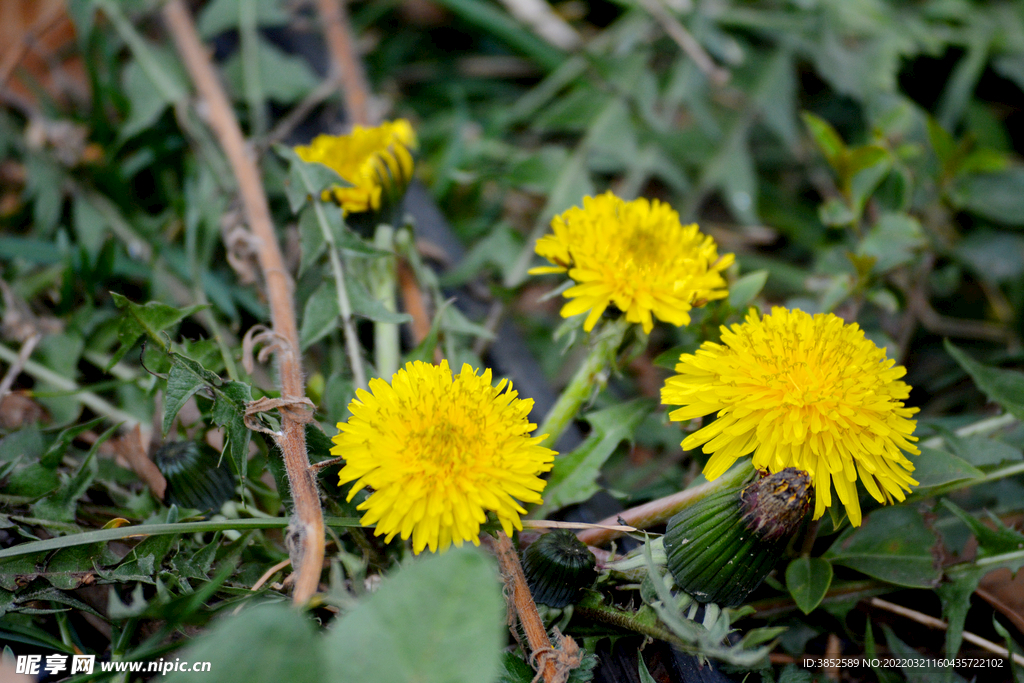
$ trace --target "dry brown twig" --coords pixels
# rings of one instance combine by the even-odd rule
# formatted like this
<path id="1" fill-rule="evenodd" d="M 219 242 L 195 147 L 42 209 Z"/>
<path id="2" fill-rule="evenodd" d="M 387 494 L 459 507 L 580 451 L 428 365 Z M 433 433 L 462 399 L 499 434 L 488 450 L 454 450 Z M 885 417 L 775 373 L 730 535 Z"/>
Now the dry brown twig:
<path id="1" fill-rule="evenodd" d="M 355 49 L 354 40 L 347 10 L 347 0 L 317 0 L 318 12 L 323 23 L 324 33 L 331 59 L 331 79 L 340 85 L 351 124 L 364 126 L 376 123 L 376 118 L 371 111 L 369 89 L 364 71 Z"/>
<path id="2" fill-rule="evenodd" d="M 915 610 L 877 598 L 872 598 L 868 601 L 870 605 L 905 617 L 923 625 L 940 630 L 948 630 L 948 623 Z M 1024 667 L 1024 656 L 1014 653 L 999 645 L 968 631 L 963 631 L 963 640 L 978 646 L 985 650 L 1006 658 L 1012 658 L 1015 663 Z"/>
<path id="3" fill-rule="evenodd" d="M 282 345 L 277 351 L 278 379 L 283 400 L 300 401 L 305 397 L 297 328 L 292 295 L 293 283 L 284 265 L 258 169 L 244 139 L 240 127 L 183 0 L 169 0 L 162 8 L 163 18 L 189 74 L 208 109 L 208 123 L 222 146 L 237 180 L 246 220 L 255 237 L 260 266 L 264 276 L 274 332 L 282 338 Z M 282 452 L 294 503 L 294 513 L 288 535 L 290 555 L 297 574 L 293 598 L 294 603 L 305 603 L 317 590 L 324 557 L 324 523 L 315 477 L 311 474 L 306 449 L 303 418 L 297 411 L 281 410 L 281 432 L 275 439 Z"/>
<path id="4" fill-rule="evenodd" d="M 717 86 L 725 85 L 729 80 L 731 75 L 729 71 L 717 65 L 698 42 L 678 19 L 662 4 L 661 0 L 639 0 L 643 8 L 657 20 L 668 35 L 694 62 L 711 83 Z"/>
<path id="5" fill-rule="evenodd" d="M 503 532 L 498 531 L 495 543 L 495 553 L 499 563 L 500 572 L 506 587 L 507 599 L 514 608 L 525 633 L 530 651 L 530 661 L 538 664 L 538 676 L 542 677 L 545 683 L 560 683 L 564 682 L 572 665 L 579 666 L 578 648 L 571 637 L 558 635 L 560 648 L 553 647 L 530 592 L 516 551 L 510 538 Z"/>

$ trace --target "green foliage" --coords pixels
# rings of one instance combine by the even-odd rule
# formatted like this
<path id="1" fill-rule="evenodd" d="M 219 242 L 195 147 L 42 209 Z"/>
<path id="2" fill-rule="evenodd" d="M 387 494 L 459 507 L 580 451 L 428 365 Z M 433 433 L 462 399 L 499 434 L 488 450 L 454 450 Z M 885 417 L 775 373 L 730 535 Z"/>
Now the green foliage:
<path id="1" fill-rule="evenodd" d="M 853 568 L 868 575 L 896 585 L 915 587 L 932 587 L 942 575 L 931 552 L 936 541 L 934 533 L 928 529 L 920 513 L 912 508 L 903 505 L 875 510 L 864 521 L 862 527 L 847 529 L 824 556 L 829 562 Z"/>
<path id="2" fill-rule="evenodd" d="M 310 460 L 325 460 L 357 385 L 341 322 L 350 321 L 369 378 L 410 359 L 496 366 L 523 395 L 571 378 L 588 346 L 577 320 L 560 327 L 558 291 L 542 300 L 548 281 L 527 277 L 552 216 L 602 191 L 663 199 L 737 257 L 727 299 L 696 308 L 686 329 L 663 324 L 608 351 L 570 416 L 582 433 L 581 445 L 557 458 L 535 517 L 553 517 L 603 491 L 629 506 L 677 493 L 692 483 L 707 456 L 678 449 L 683 435 L 654 401 L 668 369 L 754 309 L 780 305 L 842 315 L 908 369 L 909 405 L 920 407 L 914 491 L 907 502 L 880 508 L 864 496 L 865 524 L 852 530 L 835 504 L 811 538 L 781 553 L 774 576 L 755 595 L 757 623 L 709 605 L 702 614 L 654 570 L 637 594 L 619 573 L 603 577 L 591 602 L 607 621 L 576 615 L 559 623 L 583 647 L 585 681 L 596 639 L 640 632 L 748 670 L 761 668 L 778 630 L 822 633 L 854 628 L 845 616 L 854 599 L 891 591 L 934 590 L 948 624 L 944 657 L 957 656 L 966 623 L 987 625 L 972 594 L 987 568 L 1022 566 L 1024 537 L 1006 522 L 1021 511 L 1024 388 L 1018 368 L 1024 289 L 1024 169 L 1019 132 L 1024 76 L 1022 2 L 881 2 L 552 3 L 579 47 L 554 47 L 504 2 L 442 0 L 439 17 L 418 17 L 402 3 L 351 3 L 352 25 L 381 108 L 413 121 L 420 139 L 416 168 L 467 252 L 427 231 L 430 212 L 412 200 L 389 216 L 346 216 L 322 191 L 347 183 L 328 167 L 299 160 L 287 111 L 312 110 L 301 136 L 334 129 L 345 102 L 290 45 L 316 16 L 275 0 L 210 0 L 190 4 L 249 142 L 260 170 L 291 277 L 308 395 L 319 408 L 307 430 Z M 275 415 L 246 416 L 254 399 L 282 397 L 262 349 L 274 350 L 264 283 L 237 201 L 237 184 L 154 2 L 70 0 L 76 38 L 60 49 L 77 65 L 53 80 L 18 64 L 0 114 L 0 264 L 3 286 L 1 361 L 21 368 L 0 408 L 0 638 L 51 652 L 89 651 L 133 662 L 180 654 L 180 632 L 198 633 L 190 658 L 212 660 L 217 680 L 405 680 L 530 681 L 529 653 L 506 652 L 497 582 L 484 556 L 465 551 L 410 562 L 404 546 L 361 531 L 332 465 L 320 471 L 335 581 L 308 614 L 285 608 L 281 572 L 250 591 L 266 571 L 289 556 L 286 528 L 293 503 L 274 438 Z M 139 464 L 166 440 L 195 442 L 243 477 L 211 520 L 177 508 Z M 400 260 L 412 273 L 431 320 L 425 340 L 402 336 L 411 311 L 389 272 Z M 655 6 L 671 14 L 729 80 L 724 87 L 699 66 Z M 924 680 L 947 673 L 911 667 L 876 673 L 879 680 Z M 916 661 L 922 648 L 885 630 L 889 653 Z M 978 540 L 978 557 L 940 568 L 970 534 Z M 510 353 L 501 330 L 516 324 L 526 340 Z M 764 680 L 801 681 L 802 669 L 786 666 Z M 80 613 L 105 622 L 109 643 L 79 620 Z M 863 653 L 877 657 L 870 613 Z M 399 342 L 389 358 L 376 344 L 387 333 Z M 1020 640 L 996 621 L 989 639 Z M 389 239 L 374 241 L 377 222 L 390 222 Z M 849 650 L 860 643 L 860 626 L 844 635 Z M 52 81 L 75 82 L 68 93 L 51 90 Z"/>
<path id="3" fill-rule="evenodd" d="M 554 510 L 587 500 L 599 490 L 597 480 L 603 465 L 622 441 L 629 438 L 653 407 L 649 400 L 639 399 L 589 414 L 584 417 L 593 428 L 586 441 L 570 453 L 557 457 L 545 491 L 545 501 L 535 514 L 542 515 Z"/>
<path id="4" fill-rule="evenodd" d="M 833 574 L 831 563 L 823 558 L 802 556 L 792 560 L 788 565 L 785 572 L 786 586 L 797 605 L 804 613 L 808 614 L 818 606 L 831 585 Z"/>
<path id="5" fill-rule="evenodd" d="M 447 681 L 470 683 L 492 679 L 497 675 L 504 630 L 499 616 L 503 613 L 501 594 L 493 564 L 476 551 L 467 549 L 452 551 L 414 564 L 398 572 L 384 583 L 379 591 L 362 602 L 329 631 L 324 642 L 328 664 L 339 682 L 376 680 L 385 683 L 397 683 L 417 677 L 426 683 Z M 365 657 L 366 652 L 387 652 L 389 656 Z"/>

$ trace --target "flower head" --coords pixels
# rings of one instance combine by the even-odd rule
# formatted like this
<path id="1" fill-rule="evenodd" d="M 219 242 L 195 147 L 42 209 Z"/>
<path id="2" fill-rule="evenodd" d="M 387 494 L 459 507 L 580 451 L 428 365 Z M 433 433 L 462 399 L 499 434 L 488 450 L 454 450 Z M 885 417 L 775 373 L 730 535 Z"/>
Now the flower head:
<path id="1" fill-rule="evenodd" d="M 348 408 L 352 414 L 347 423 L 339 423 L 331 453 L 346 458 L 338 483 L 357 481 L 348 495 L 349 500 L 365 486 L 374 490 L 358 509 L 367 511 L 360 522 L 365 525 L 376 524 L 376 534 L 407 539 L 412 535 L 414 552 L 445 550 L 453 543 L 460 546 L 466 539 L 478 545 L 479 525 L 486 520 L 486 510 L 493 510 L 507 533 L 523 528 L 519 516 L 526 511 L 519 503 L 540 503 L 545 481 L 537 475 L 552 469 L 554 451 L 537 445 L 545 438 L 528 436 L 534 425 L 527 420 L 534 401 L 519 398 L 506 379 L 493 388 L 490 369 L 480 376 L 467 364 L 453 377 L 446 360 L 438 366 L 416 361 L 395 373 L 390 384 L 380 378 L 369 381 L 370 391 L 360 390 Z"/>
<path id="2" fill-rule="evenodd" d="M 727 295 L 726 283 L 720 273 L 734 261 L 732 253 L 719 257 L 714 239 L 700 233 L 696 224 L 683 226 L 676 211 L 666 204 L 642 198 L 627 202 L 609 192 L 595 197 L 584 197 L 582 208 L 574 206 L 552 220 L 553 233 L 538 240 L 535 252 L 556 265 L 531 269 L 531 273 L 567 273 L 577 284 L 563 293 L 569 299 L 560 312 L 566 318 L 589 311 L 583 329 L 590 331 L 607 307 L 612 304 L 625 313 L 627 321 L 641 324 L 647 333 L 653 328 L 652 316 L 678 326 L 690 323 L 690 308 Z"/>
<path id="3" fill-rule="evenodd" d="M 303 161 L 324 164 L 338 173 L 351 187 L 336 187 L 324 191 L 324 201 L 334 198 L 341 206 L 345 214 L 380 209 L 382 191 L 389 192 L 403 188 L 411 179 L 413 167 L 411 152 L 417 145 L 415 134 L 408 120 L 400 119 L 373 127 L 355 126 L 350 134 L 341 136 L 319 135 L 307 146 L 298 146 L 294 150 Z"/>
<path id="4" fill-rule="evenodd" d="M 694 354 L 683 354 L 676 369 L 679 374 L 668 379 L 662 391 L 663 404 L 684 406 L 670 413 L 672 420 L 683 421 L 717 412 L 717 419 L 687 437 L 682 444 L 684 450 L 703 445 L 704 452 L 712 455 L 703 471 L 709 480 L 719 477 L 739 458 L 752 452 L 754 467 L 776 472 L 790 466 L 810 473 L 816 492 L 814 519 L 819 518 L 830 504 L 833 483 L 854 527 L 860 525 L 861 515 L 856 485 L 858 476 L 871 496 L 881 503 L 903 500 L 915 481 L 910 475 L 914 467 L 900 449 L 917 455 L 914 415 L 918 409 L 903 406 L 911 388 L 899 379 L 907 373 L 866 337 L 856 324 L 849 324 L 832 314 L 809 315 L 805 312 L 777 307 L 761 319 L 752 309 L 744 323 L 722 328 L 721 343 L 705 342 Z"/>

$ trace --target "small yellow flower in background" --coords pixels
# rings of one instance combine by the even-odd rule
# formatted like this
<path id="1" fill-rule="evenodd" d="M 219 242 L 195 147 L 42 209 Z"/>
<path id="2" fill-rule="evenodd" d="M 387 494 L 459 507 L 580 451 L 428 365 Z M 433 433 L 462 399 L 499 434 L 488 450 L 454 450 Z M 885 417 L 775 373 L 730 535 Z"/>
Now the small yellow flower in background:
<path id="1" fill-rule="evenodd" d="M 355 126 L 350 134 L 341 136 L 319 135 L 307 146 L 298 146 L 294 150 L 303 161 L 325 164 L 353 187 L 335 187 L 324 192 L 323 200 L 327 201 L 333 197 L 341 206 L 345 214 L 380 209 L 382 192 L 404 188 L 412 178 L 413 164 L 411 152 L 417 145 L 415 134 L 408 120 L 401 119 L 374 127 Z"/>
<path id="2" fill-rule="evenodd" d="M 520 399 L 505 379 L 494 388 L 489 368 L 480 376 L 466 363 L 454 378 L 446 360 L 438 366 L 416 361 L 395 373 L 390 384 L 379 378 L 369 381 L 370 392 L 360 389 L 348 408 L 352 414 L 347 423 L 339 423 L 331 453 L 345 458 L 346 464 L 340 472 L 340 484 L 355 481 L 348 499 L 367 486 L 374 491 L 357 509 L 367 510 L 360 523 L 376 526 L 376 535 L 386 534 L 388 543 L 398 534 L 404 540 L 412 536 L 414 552 L 446 550 L 453 542 L 460 547 L 467 540 L 479 545 L 480 524 L 486 520 L 486 510 L 494 511 L 507 534 L 523 527 L 518 516 L 526 511 L 519 503 L 542 503 L 540 493 L 547 483 L 537 475 L 552 469 L 555 451 L 537 445 L 545 438 L 528 436 L 536 426 L 528 421 L 533 399 Z"/>
<path id="3" fill-rule="evenodd" d="M 685 421 L 717 412 L 717 419 L 687 437 L 682 443 L 684 450 L 702 446 L 705 453 L 713 454 L 703 472 L 710 481 L 724 473 L 738 458 L 753 452 L 753 466 L 775 472 L 791 466 L 810 473 L 816 490 L 815 520 L 831 505 L 832 483 L 854 526 L 860 526 L 861 515 L 856 484 L 858 476 L 871 496 L 882 504 L 905 499 L 904 492 L 917 483 L 910 475 L 914 467 L 901 451 L 917 454 L 914 420 L 910 419 L 919 409 L 903 406 L 911 388 L 899 379 L 907 373 L 870 340 L 856 324 L 848 324 L 831 313 L 812 316 L 805 312 L 777 307 L 762 318 L 752 309 L 744 323 L 722 328 L 721 343 L 706 342 L 693 354 L 684 354 L 662 391 L 663 404 L 684 406 L 670 413 L 671 420 Z"/>
<path id="4" fill-rule="evenodd" d="M 627 202 L 609 192 L 595 197 L 584 197 L 582 208 L 574 206 L 552 220 L 553 233 L 538 240 L 535 252 L 556 265 L 530 269 L 531 274 L 566 272 L 577 284 L 563 293 L 569 299 L 560 312 L 566 318 L 589 311 L 583 327 L 589 332 L 609 305 L 613 304 L 625 313 L 627 321 L 641 324 L 647 333 L 653 328 L 653 317 L 680 326 L 690 323 L 689 310 L 706 302 L 727 296 L 727 284 L 721 274 L 734 260 L 732 253 L 719 257 L 714 239 L 700 232 L 695 224 L 683 226 L 676 211 L 662 202 L 642 198 Z"/>

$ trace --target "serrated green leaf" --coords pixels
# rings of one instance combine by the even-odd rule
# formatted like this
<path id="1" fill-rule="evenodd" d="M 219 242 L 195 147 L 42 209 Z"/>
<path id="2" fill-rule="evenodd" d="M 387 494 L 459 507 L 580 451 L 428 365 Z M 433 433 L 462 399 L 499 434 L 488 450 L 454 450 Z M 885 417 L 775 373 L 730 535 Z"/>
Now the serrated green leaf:
<path id="1" fill-rule="evenodd" d="M 246 404 L 252 401 L 251 388 L 248 384 L 228 380 L 216 391 L 217 397 L 213 407 L 211 418 L 215 424 L 225 429 L 225 450 L 230 456 L 240 477 L 244 479 L 247 475 L 248 451 L 251 438 L 251 430 L 246 426 L 244 418 Z"/>
<path id="2" fill-rule="evenodd" d="M 734 284 L 729 287 L 729 293 L 728 297 L 729 303 L 734 309 L 743 310 L 758 296 L 765 285 L 769 275 L 768 270 L 759 270 L 747 274 L 738 279 Z"/>
<path id="3" fill-rule="evenodd" d="M 946 657 L 955 659 L 960 649 L 965 621 L 970 606 L 971 598 L 978 585 L 985 570 L 977 568 L 953 578 L 951 582 L 940 585 L 936 590 L 943 607 L 943 616 L 947 622 L 948 626 L 946 633 Z"/>
<path id="4" fill-rule="evenodd" d="M 340 308 L 333 283 L 324 282 L 310 296 L 304 307 L 300 332 L 300 347 L 303 351 L 311 345 L 339 327 Z"/>
<path id="5" fill-rule="evenodd" d="M 489 340 L 493 340 L 495 336 L 492 332 L 482 325 L 474 323 L 467 318 L 454 306 L 443 308 L 438 314 L 441 319 L 441 328 L 444 332 L 452 334 L 461 334 Z"/>
<path id="6" fill-rule="evenodd" d="M 346 274 L 345 280 L 353 314 L 377 322 L 401 324 L 412 320 L 410 314 L 391 311 L 380 301 L 372 297 L 360 281 Z"/>
<path id="7" fill-rule="evenodd" d="M 55 440 L 39 458 L 39 462 L 42 466 L 47 467 L 54 468 L 58 467 L 68 448 L 73 441 L 81 434 L 94 428 L 104 420 L 102 416 L 94 419 L 62 430 Z"/>
<path id="8" fill-rule="evenodd" d="M 791 561 L 787 567 L 785 574 L 786 586 L 797 605 L 805 614 L 809 614 L 818 606 L 830 587 L 833 574 L 831 563 L 820 557 L 816 558 L 801 556 Z"/>
<path id="9" fill-rule="evenodd" d="M 991 400 L 999 404 L 1019 419 L 1024 420 L 1024 373 L 1017 371 L 992 368 L 984 365 L 976 361 L 954 345 L 947 339 L 944 344 L 947 351 L 972 378 L 979 389 Z"/>
<path id="10" fill-rule="evenodd" d="M 310 205 L 301 209 L 298 221 L 298 228 L 300 240 L 300 264 L 298 274 L 301 277 L 311 265 L 315 263 L 326 251 L 327 245 L 323 232 L 319 224 L 315 207 Z"/>
<path id="11" fill-rule="evenodd" d="M 165 341 L 161 338 L 160 333 L 186 317 L 204 309 L 208 305 L 197 305 L 178 309 L 158 302 L 152 301 L 141 306 L 134 303 L 119 293 L 110 292 L 117 307 L 123 311 L 118 331 L 119 346 L 105 369 L 107 371 L 120 361 L 142 336 L 146 335 L 159 344 L 163 348 L 167 347 Z"/>
<path id="12" fill-rule="evenodd" d="M 632 401 L 588 414 L 584 418 L 592 426 L 592 432 L 582 444 L 570 453 L 556 457 L 553 469 L 544 493 L 544 502 L 534 514 L 542 517 L 550 512 L 572 504 L 584 501 L 599 490 L 596 481 L 602 466 L 622 441 L 631 440 L 637 427 L 655 406 L 651 399 L 636 399 Z"/>
<path id="13" fill-rule="evenodd" d="M 63 590 L 75 590 L 90 578 L 94 578 L 95 566 L 105 566 L 117 563 L 117 558 L 110 553 L 105 544 L 99 543 L 62 549 L 53 554 L 39 574 L 47 580 L 53 587 Z"/>
<path id="14" fill-rule="evenodd" d="M 0 588 L 9 591 L 16 590 L 22 582 L 26 584 L 37 578 L 41 563 L 45 560 L 44 553 L 27 555 L 0 560 Z"/>
<path id="15" fill-rule="evenodd" d="M 290 207 L 293 213 L 297 212 L 307 201 L 314 197 L 319 199 L 323 191 L 335 186 L 350 187 L 351 183 L 343 179 L 334 170 L 323 164 L 304 162 L 292 148 L 282 144 L 276 144 L 272 149 L 289 164 L 288 178 L 285 188 Z"/>
<path id="16" fill-rule="evenodd" d="M 30 603 L 39 602 L 54 603 L 68 607 L 80 612 L 85 612 L 93 615 L 102 618 L 102 615 L 90 606 L 55 587 L 45 588 L 18 595 L 17 598 L 18 603 Z M 52 611 L 65 611 L 59 608 L 56 608 Z"/>
<path id="17" fill-rule="evenodd" d="M 162 424 L 162 432 L 165 437 L 170 430 L 174 420 L 180 410 L 192 396 L 207 385 L 203 377 L 196 374 L 193 369 L 178 360 L 177 355 L 168 374 L 166 385 L 164 404 L 164 414 Z"/>
<path id="18" fill-rule="evenodd" d="M 894 506 L 877 509 L 869 514 L 861 527 L 848 529 L 823 556 L 834 564 L 846 566 L 878 579 L 901 586 L 932 588 L 942 576 L 931 551 L 937 541 L 933 531 L 929 529 L 918 511 L 906 506 Z"/>
<path id="19" fill-rule="evenodd" d="M 501 666 L 498 677 L 495 683 L 532 683 L 535 673 L 526 663 L 522 658 L 511 652 L 503 652 L 501 660 Z"/>
<path id="20" fill-rule="evenodd" d="M 413 680 L 423 683 L 478 683 L 495 680 L 499 671 L 501 651 L 505 644 L 504 607 L 499 581 L 491 558 L 472 548 L 461 548 L 418 560 L 385 578 L 379 590 L 365 599 L 340 619 L 324 639 L 328 669 L 334 672 L 336 683 L 406 683 Z M 385 652 L 388 656 L 368 657 L 367 652 Z"/>
<path id="21" fill-rule="evenodd" d="M 989 519 L 995 528 L 991 528 L 947 499 L 943 499 L 942 504 L 967 525 L 978 541 L 978 558 L 986 558 L 1006 554 L 1014 555 L 1002 566 L 1010 567 L 1011 571 L 1016 572 L 1024 563 L 1024 559 L 1015 556 L 1019 551 L 1024 550 L 1024 535 L 1017 531 L 1008 527 L 993 515 L 989 514 Z"/>
<path id="22" fill-rule="evenodd" d="M 101 434 L 93 444 L 75 475 L 56 491 L 32 505 L 32 511 L 35 516 L 44 519 L 66 522 L 73 522 L 78 501 L 88 488 L 96 475 L 97 467 L 95 456 L 100 446 L 116 432 L 120 425 L 114 425 Z"/>
<path id="23" fill-rule="evenodd" d="M 891 655 L 901 661 L 902 672 L 906 677 L 907 683 L 932 683 L 945 680 L 951 683 L 967 683 L 965 679 L 946 667 L 940 667 L 934 658 L 927 658 L 898 638 L 888 625 L 882 624 Z"/>

